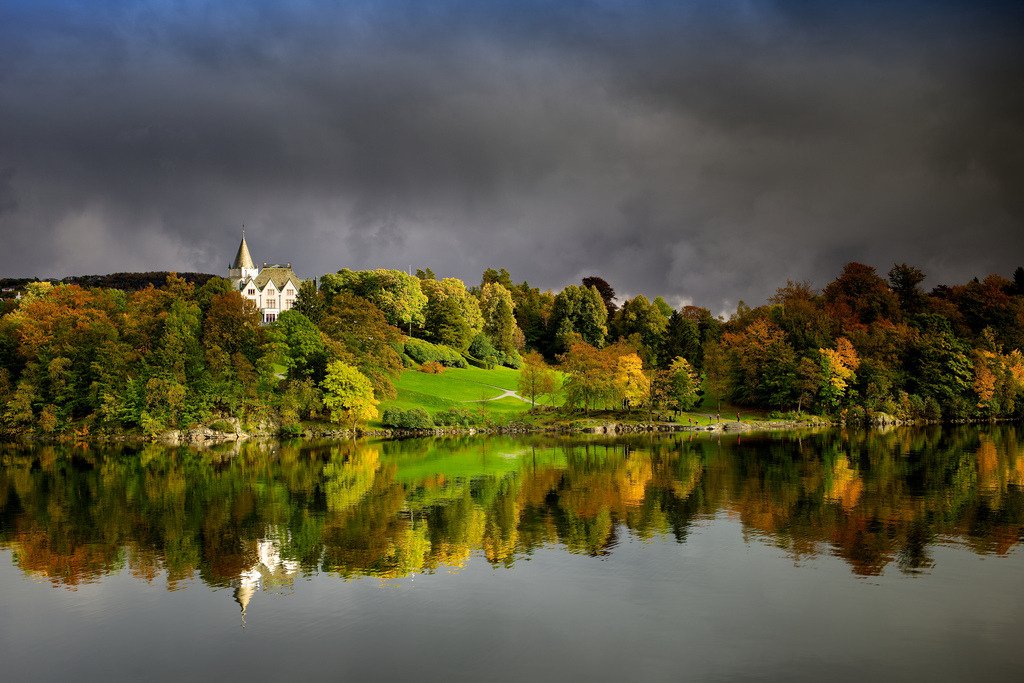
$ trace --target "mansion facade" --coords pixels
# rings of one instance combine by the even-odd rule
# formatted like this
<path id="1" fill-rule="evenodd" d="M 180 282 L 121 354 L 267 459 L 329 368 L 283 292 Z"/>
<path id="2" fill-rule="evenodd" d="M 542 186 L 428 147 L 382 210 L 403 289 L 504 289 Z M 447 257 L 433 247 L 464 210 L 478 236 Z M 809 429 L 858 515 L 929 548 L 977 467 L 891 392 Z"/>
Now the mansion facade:
<path id="1" fill-rule="evenodd" d="M 235 258 L 228 270 L 228 277 L 244 298 L 254 302 L 261 315 L 262 323 L 274 322 L 280 313 L 291 309 L 294 305 L 302 280 L 297 277 L 289 264 L 282 265 L 265 263 L 257 269 L 252 258 L 243 232 L 242 239 Z"/>

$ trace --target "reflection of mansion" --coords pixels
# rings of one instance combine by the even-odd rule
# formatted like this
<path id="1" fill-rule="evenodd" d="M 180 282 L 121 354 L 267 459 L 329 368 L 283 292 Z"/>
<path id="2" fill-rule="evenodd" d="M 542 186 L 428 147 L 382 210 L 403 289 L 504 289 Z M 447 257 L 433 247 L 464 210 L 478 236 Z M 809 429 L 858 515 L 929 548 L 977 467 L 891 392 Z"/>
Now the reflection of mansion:
<path id="1" fill-rule="evenodd" d="M 241 608 L 243 625 L 248 604 L 257 590 L 264 590 L 291 585 L 300 568 L 298 561 L 281 559 L 279 543 L 275 540 L 265 539 L 257 542 L 256 547 L 257 561 L 248 569 L 241 572 L 234 594 L 235 599 Z"/>
<path id="2" fill-rule="evenodd" d="M 290 264 L 280 265 L 269 265 L 265 262 L 261 268 L 256 267 L 249 251 L 243 231 L 242 239 L 235 258 L 228 271 L 228 278 L 246 299 L 253 301 L 260 312 L 264 323 L 274 322 L 281 312 L 290 310 L 293 306 L 302 281 L 295 275 Z"/>

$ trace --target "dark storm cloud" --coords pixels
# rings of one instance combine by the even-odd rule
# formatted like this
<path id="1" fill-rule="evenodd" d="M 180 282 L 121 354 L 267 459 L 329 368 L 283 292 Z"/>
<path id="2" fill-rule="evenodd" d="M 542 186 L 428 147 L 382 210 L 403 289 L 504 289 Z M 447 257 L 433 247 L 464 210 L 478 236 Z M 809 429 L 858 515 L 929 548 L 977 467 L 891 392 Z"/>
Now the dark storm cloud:
<path id="1" fill-rule="evenodd" d="M 307 276 L 345 267 L 425 267 L 475 281 L 487 266 L 507 266 L 515 277 L 553 288 L 598 272 L 624 293 L 643 292 L 725 308 L 742 298 L 758 303 L 789 277 L 825 283 L 851 258 L 886 268 L 905 259 L 926 268 L 933 282 L 1013 270 L 1022 255 L 1024 155 L 1024 15 L 1019 4 L 778 2 L 537 2 L 493 3 L 13 2 L 0 9 L 0 273 L 22 275 L 176 268 L 222 272 L 245 222 L 256 259 L 291 261 Z"/>

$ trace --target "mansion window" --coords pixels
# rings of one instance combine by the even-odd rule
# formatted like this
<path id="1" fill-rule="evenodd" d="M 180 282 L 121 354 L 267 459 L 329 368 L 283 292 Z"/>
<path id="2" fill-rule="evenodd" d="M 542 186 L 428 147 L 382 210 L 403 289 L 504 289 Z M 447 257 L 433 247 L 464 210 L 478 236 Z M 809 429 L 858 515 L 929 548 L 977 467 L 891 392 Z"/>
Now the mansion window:
<path id="1" fill-rule="evenodd" d="M 269 323 L 274 322 L 276 321 L 277 315 L 276 313 L 266 313 L 265 316 L 265 322 Z"/>
<path id="2" fill-rule="evenodd" d="M 294 303 L 294 299 L 290 298 L 287 298 L 285 302 L 285 306 L 286 310 L 290 309 L 293 307 Z"/>
<path id="3" fill-rule="evenodd" d="M 251 296 L 255 296 L 256 292 L 257 291 L 253 288 L 249 288 L 247 292 L 247 294 Z"/>
<path id="4" fill-rule="evenodd" d="M 266 308 L 270 308 L 277 309 L 277 297 L 268 297 L 267 299 Z"/>

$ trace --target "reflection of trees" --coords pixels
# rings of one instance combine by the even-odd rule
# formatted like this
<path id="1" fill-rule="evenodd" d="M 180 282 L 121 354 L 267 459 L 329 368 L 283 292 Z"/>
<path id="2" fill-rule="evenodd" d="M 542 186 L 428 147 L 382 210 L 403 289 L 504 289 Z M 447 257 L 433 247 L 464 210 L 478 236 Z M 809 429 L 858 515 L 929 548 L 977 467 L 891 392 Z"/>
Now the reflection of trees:
<path id="1" fill-rule="evenodd" d="M 622 440 L 414 440 L 401 442 L 263 446 L 248 443 L 232 450 L 199 453 L 186 448 L 14 449 L 0 450 L 0 545 L 11 548 L 21 569 L 70 587 L 127 566 L 134 576 L 151 581 L 163 574 L 171 587 L 194 575 L 214 586 L 231 586 L 248 601 L 253 591 L 289 583 L 293 575 L 323 570 L 345 577 L 372 575 L 387 578 L 462 566 L 475 550 L 494 565 L 508 566 L 540 546 L 557 544 L 574 553 L 609 554 L 624 532 L 643 540 L 667 533 L 683 542 L 693 521 L 725 512 L 741 521 L 745 534 L 782 547 L 798 558 L 826 550 L 846 560 L 857 574 L 876 574 L 891 564 L 908 573 L 930 567 L 929 548 L 938 540 L 954 540 L 979 553 L 1006 553 L 1020 541 L 1024 527 L 1024 452 L 1015 427 L 897 430 L 886 433 L 829 433 L 801 439 L 783 436 L 729 440 L 639 437 Z"/>

